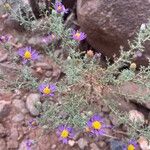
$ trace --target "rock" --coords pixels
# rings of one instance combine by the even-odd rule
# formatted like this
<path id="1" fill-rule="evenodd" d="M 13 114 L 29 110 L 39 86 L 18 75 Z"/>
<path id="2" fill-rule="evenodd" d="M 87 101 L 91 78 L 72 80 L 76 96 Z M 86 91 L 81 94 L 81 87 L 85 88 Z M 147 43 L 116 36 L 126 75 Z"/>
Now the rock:
<path id="1" fill-rule="evenodd" d="M 70 1 L 66 0 L 62 0 L 62 2 L 66 8 L 72 9 L 76 2 L 76 0 L 68 0 Z"/>
<path id="2" fill-rule="evenodd" d="M 124 145 L 124 143 L 120 141 L 116 140 L 111 140 L 110 143 L 110 149 L 113 150 L 122 150 L 122 148 Z"/>
<path id="3" fill-rule="evenodd" d="M 125 95 L 126 99 L 138 103 L 138 101 L 144 106 L 148 109 L 150 109 L 150 101 L 148 100 L 142 101 L 142 103 L 140 98 L 145 98 L 143 97 L 148 96 L 150 91 L 148 87 L 147 89 L 146 86 L 143 86 L 139 84 L 131 82 L 126 82 L 123 84 L 119 87 L 118 86 L 118 91 L 115 91 L 123 95 Z M 148 80 L 147 82 L 149 82 Z"/>
<path id="4" fill-rule="evenodd" d="M 52 73 L 51 71 L 46 71 L 45 76 L 47 77 L 51 77 Z"/>
<path id="5" fill-rule="evenodd" d="M 95 143 L 92 143 L 90 144 L 91 150 L 100 150 L 96 144 Z"/>
<path id="6" fill-rule="evenodd" d="M 106 146 L 106 143 L 103 141 L 101 141 L 98 143 L 101 148 Z"/>
<path id="7" fill-rule="evenodd" d="M 36 107 L 37 104 L 41 104 L 40 99 L 40 95 L 35 93 L 30 94 L 27 98 L 26 102 L 26 106 L 29 111 L 31 114 L 31 115 L 35 116 L 38 116 L 39 115 L 39 111 Z"/>
<path id="8" fill-rule="evenodd" d="M 26 150 L 27 149 L 26 146 L 26 141 L 22 141 L 19 146 L 19 149 L 17 150 Z"/>
<path id="9" fill-rule="evenodd" d="M 5 54 L 1 56 L 0 57 L 0 63 L 1 63 L 7 60 L 8 56 L 8 53 Z"/>
<path id="10" fill-rule="evenodd" d="M 56 144 L 53 144 L 51 148 L 51 149 L 55 149 L 56 148 Z"/>
<path id="11" fill-rule="evenodd" d="M 5 101 L 0 101 L 0 120 L 8 116 L 10 112 L 10 103 Z"/>
<path id="12" fill-rule="evenodd" d="M 5 143 L 4 139 L 0 139 L 0 150 L 6 150 L 7 149 L 6 146 L 6 141 Z"/>
<path id="13" fill-rule="evenodd" d="M 75 141 L 73 140 L 69 140 L 68 143 L 71 147 L 73 147 L 75 143 Z"/>
<path id="14" fill-rule="evenodd" d="M 17 141 L 13 140 L 8 140 L 7 143 L 7 149 L 17 149 L 19 145 L 19 143 Z"/>
<path id="15" fill-rule="evenodd" d="M 129 113 L 129 119 L 134 122 L 138 122 L 143 123 L 145 122 L 144 115 L 140 112 L 136 110 L 131 110 Z"/>
<path id="16" fill-rule="evenodd" d="M 17 114 L 12 118 L 13 123 L 14 122 L 20 122 L 24 120 L 24 115 L 21 113 Z"/>
<path id="17" fill-rule="evenodd" d="M 110 111 L 110 110 L 107 105 L 104 105 L 102 108 L 102 112 L 109 113 Z"/>
<path id="18" fill-rule="evenodd" d="M 53 66 L 47 63 L 43 62 L 37 62 L 35 65 L 36 68 L 39 67 L 42 69 L 48 70 L 52 70 L 53 68 Z"/>
<path id="19" fill-rule="evenodd" d="M 18 140 L 19 134 L 17 128 L 13 127 L 11 127 L 11 133 L 9 137 L 10 138 L 16 141 Z"/>
<path id="20" fill-rule="evenodd" d="M 16 110 L 18 110 L 18 111 L 23 113 L 24 114 L 25 114 L 29 111 L 25 108 L 25 104 L 23 100 L 15 99 L 13 102 L 14 107 L 15 105 Z"/>
<path id="21" fill-rule="evenodd" d="M 86 146 L 87 148 L 88 145 L 88 141 L 86 139 L 82 138 L 80 138 L 77 142 L 80 149 L 84 150 Z"/>
<path id="22" fill-rule="evenodd" d="M 123 47 L 128 48 L 128 44 L 127 39 L 132 40 L 134 37 L 137 31 L 143 23 L 147 23 L 150 15 L 149 6 L 150 8 L 150 1 L 148 0 L 140 1 L 142 0 L 130 0 L 126 1 L 120 0 L 113 0 L 109 1 L 103 0 L 77 0 L 77 14 L 79 25 L 80 25 L 82 30 L 87 34 L 87 39 L 91 46 L 96 49 L 96 50 L 101 52 L 108 57 L 112 57 L 115 54 L 119 54 L 120 45 L 125 46 Z M 150 48 L 146 49 L 146 54 L 150 54 Z M 144 57 L 139 61 L 144 61 L 143 64 L 146 60 L 145 57 Z"/>
<path id="23" fill-rule="evenodd" d="M 4 138 L 7 134 L 6 130 L 2 124 L 0 124 L 0 138 Z"/>
<path id="24" fill-rule="evenodd" d="M 150 150 L 150 143 L 148 142 L 149 141 L 144 138 L 144 137 L 140 137 L 138 140 L 138 142 L 140 146 L 141 150 Z"/>

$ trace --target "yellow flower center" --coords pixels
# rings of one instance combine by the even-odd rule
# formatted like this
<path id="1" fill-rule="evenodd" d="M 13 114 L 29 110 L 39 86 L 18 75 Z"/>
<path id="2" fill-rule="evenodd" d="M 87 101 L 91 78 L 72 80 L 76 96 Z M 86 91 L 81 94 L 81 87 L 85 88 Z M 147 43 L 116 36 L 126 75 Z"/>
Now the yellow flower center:
<path id="1" fill-rule="evenodd" d="M 69 134 L 70 133 L 66 130 L 63 130 L 61 134 L 62 139 L 63 138 L 67 138 Z"/>
<path id="2" fill-rule="evenodd" d="M 43 91 L 44 94 L 50 94 L 51 92 L 51 91 L 49 87 L 45 87 Z"/>
<path id="3" fill-rule="evenodd" d="M 58 8 L 56 9 L 61 10 L 62 8 L 62 6 L 58 6 Z"/>
<path id="4" fill-rule="evenodd" d="M 30 59 L 31 57 L 31 53 L 27 50 L 24 54 L 24 58 L 26 59 Z"/>
<path id="5" fill-rule="evenodd" d="M 92 126 L 93 128 L 98 130 L 99 129 L 101 128 L 102 124 L 98 121 L 94 121 L 92 124 Z"/>
<path id="6" fill-rule="evenodd" d="M 81 34 L 78 32 L 74 35 L 78 38 L 79 38 Z"/>
<path id="7" fill-rule="evenodd" d="M 135 150 L 135 146 L 131 144 L 129 146 L 128 144 L 128 149 L 126 150 Z"/>

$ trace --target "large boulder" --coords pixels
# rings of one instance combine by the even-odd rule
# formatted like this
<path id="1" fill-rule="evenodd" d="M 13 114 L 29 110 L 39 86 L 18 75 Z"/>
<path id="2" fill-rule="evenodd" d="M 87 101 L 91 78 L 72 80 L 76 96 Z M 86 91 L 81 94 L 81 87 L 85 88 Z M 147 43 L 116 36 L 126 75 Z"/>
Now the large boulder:
<path id="1" fill-rule="evenodd" d="M 127 40 L 132 40 L 135 36 L 142 23 L 147 23 L 150 16 L 150 0 L 77 0 L 77 13 L 79 25 L 80 25 L 82 29 L 88 36 L 87 40 L 91 45 L 94 48 L 98 51 L 102 52 L 105 56 L 111 57 L 115 54 L 119 54 L 120 46 L 121 45 L 128 49 L 128 44 Z M 146 54 L 150 53 L 150 49 L 146 49 Z"/>

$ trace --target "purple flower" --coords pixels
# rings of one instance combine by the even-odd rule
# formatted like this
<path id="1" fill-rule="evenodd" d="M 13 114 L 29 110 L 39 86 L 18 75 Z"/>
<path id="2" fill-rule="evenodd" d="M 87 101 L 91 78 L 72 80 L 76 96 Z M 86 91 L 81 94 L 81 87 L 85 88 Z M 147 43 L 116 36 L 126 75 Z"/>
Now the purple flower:
<path id="1" fill-rule="evenodd" d="M 1 36 L 0 37 L 0 42 L 5 43 L 9 41 L 12 37 L 12 35 L 3 35 Z"/>
<path id="2" fill-rule="evenodd" d="M 72 139 L 74 137 L 73 128 L 69 127 L 65 125 L 60 125 L 62 126 L 58 127 L 57 132 L 56 132 L 58 136 L 60 141 L 61 141 L 65 144 L 67 144 L 69 139 Z"/>
<path id="3" fill-rule="evenodd" d="M 37 123 L 36 119 L 32 118 L 34 119 L 29 120 L 28 125 L 29 127 L 34 129 L 35 128 L 37 127 Z"/>
<path id="4" fill-rule="evenodd" d="M 77 31 L 73 30 L 72 34 L 72 38 L 77 41 L 81 41 L 85 39 L 87 36 L 85 33 L 81 32 L 80 33 L 77 29 Z"/>
<path id="5" fill-rule="evenodd" d="M 20 48 L 18 51 L 19 56 L 21 56 L 23 60 L 23 64 L 25 64 L 29 61 L 31 60 L 35 60 L 39 58 L 38 53 L 35 51 L 37 50 L 35 50 L 30 47 L 23 47 L 25 48 Z"/>
<path id="6" fill-rule="evenodd" d="M 58 14 L 59 12 L 60 14 L 63 13 L 67 13 L 68 12 L 68 8 L 67 10 L 64 5 L 60 2 L 56 1 L 55 5 L 54 6 L 54 7 Z"/>
<path id="7" fill-rule="evenodd" d="M 27 141 L 26 139 L 26 146 L 27 150 L 31 150 L 31 146 L 34 144 L 33 140 L 28 139 Z"/>
<path id="8" fill-rule="evenodd" d="M 104 130 L 106 127 L 104 123 L 103 118 L 102 118 L 98 115 L 93 115 L 95 116 L 91 117 L 87 124 L 87 126 L 88 126 L 90 131 L 92 132 L 90 133 L 96 134 L 98 137 L 98 135 L 102 135 L 106 133 L 105 132 Z"/>
<path id="9" fill-rule="evenodd" d="M 54 96 L 54 92 L 56 91 L 56 86 L 54 85 L 44 83 L 39 86 L 39 90 L 42 94 L 44 96 Z"/>
<path id="10" fill-rule="evenodd" d="M 134 140 L 130 140 L 128 144 L 124 146 L 123 145 L 123 150 L 136 150 L 136 149 L 138 146 L 137 142 Z"/>

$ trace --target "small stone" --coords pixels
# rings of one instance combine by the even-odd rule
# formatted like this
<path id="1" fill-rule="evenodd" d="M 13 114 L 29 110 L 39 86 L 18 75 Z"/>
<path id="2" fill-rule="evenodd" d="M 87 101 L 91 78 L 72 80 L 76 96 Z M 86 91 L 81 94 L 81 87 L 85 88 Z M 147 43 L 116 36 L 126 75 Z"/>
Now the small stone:
<path id="1" fill-rule="evenodd" d="M 75 143 L 75 141 L 73 140 L 69 140 L 68 143 L 71 147 L 73 147 Z"/>
<path id="2" fill-rule="evenodd" d="M 17 150 L 27 150 L 26 145 L 26 141 L 22 141 L 19 146 L 19 149 Z"/>
<path id="3" fill-rule="evenodd" d="M 99 145 L 101 148 L 106 146 L 106 143 L 104 141 L 100 141 L 99 144 Z"/>
<path id="4" fill-rule="evenodd" d="M 4 139 L 0 139 L 0 150 L 6 150 L 7 149 L 6 146 L 6 141 L 5 143 Z"/>
<path id="5" fill-rule="evenodd" d="M 16 115 L 12 118 L 13 123 L 14 122 L 20 122 L 24 120 L 24 115 L 22 113 L 20 113 Z"/>
<path id="6" fill-rule="evenodd" d="M 124 145 L 125 144 L 121 141 L 117 140 L 111 140 L 110 143 L 110 149 L 113 150 L 122 150 L 122 148 Z"/>
<path id="7" fill-rule="evenodd" d="M 17 149 L 19 145 L 20 144 L 16 141 L 12 140 L 8 140 L 7 145 L 7 149 Z"/>
<path id="8" fill-rule="evenodd" d="M 105 104 L 102 108 L 102 112 L 109 113 L 110 111 L 110 110 Z"/>
<path id="9" fill-rule="evenodd" d="M 138 142 L 140 146 L 141 150 L 150 150 L 150 144 L 146 138 L 142 137 L 140 137 L 138 141 Z"/>
<path id="10" fill-rule="evenodd" d="M 35 67 L 38 68 L 36 67 L 41 67 L 41 69 L 52 70 L 53 68 L 54 67 L 46 63 L 42 62 L 37 62 L 39 63 L 36 63 Z"/>
<path id="11" fill-rule="evenodd" d="M 112 123 L 114 126 L 118 126 L 118 122 L 117 117 L 113 114 L 108 115 L 110 116 L 110 119 Z"/>
<path id="12" fill-rule="evenodd" d="M 61 71 L 60 69 L 54 69 L 52 75 L 53 78 L 57 78 L 58 79 L 60 77 Z"/>
<path id="13" fill-rule="evenodd" d="M 0 120 L 8 116 L 10 111 L 10 103 L 9 103 L 5 101 L 0 101 Z"/>
<path id="14" fill-rule="evenodd" d="M 21 93 L 21 91 L 17 89 L 15 89 L 15 93 L 16 95 L 20 95 Z"/>
<path id="15" fill-rule="evenodd" d="M 51 148 L 51 149 L 55 149 L 56 148 L 56 144 L 53 144 Z"/>
<path id="16" fill-rule="evenodd" d="M 0 57 L 0 63 L 1 63 L 7 60 L 8 56 L 8 53 L 5 54 L 1 56 Z"/>
<path id="17" fill-rule="evenodd" d="M 90 144 L 91 150 L 100 150 L 96 144 L 95 143 L 92 143 Z"/>
<path id="18" fill-rule="evenodd" d="M 52 73 L 51 71 L 46 71 L 45 76 L 47 77 L 51 77 Z"/>
<path id="19" fill-rule="evenodd" d="M 37 67 L 36 70 L 37 73 L 39 74 L 43 74 L 43 71 L 41 67 Z"/>
<path id="20" fill-rule="evenodd" d="M 12 126 L 11 131 L 10 138 L 17 141 L 19 136 L 19 134 L 17 128 L 13 127 Z"/>
<path id="21" fill-rule="evenodd" d="M 87 148 L 88 145 L 88 141 L 86 139 L 82 138 L 81 138 L 77 141 L 79 148 L 80 146 L 80 149 L 84 150 L 86 146 Z"/>
<path id="22" fill-rule="evenodd" d="M 129 111 L 129 119 L 134 122 L 138 122 L 143 123 L 145 122 L 144 115 L 140 112 L 136 110 L 133 110 Z"/>
<path id="23" fill-rule="evenodd" d="M 27 98 L 26 102 L 26 106 L 29 111 L 31 114 L 31 115 L 36 116 L 40 115 L 39 114 L 39 111 L 36 107 L 37 102 L 39 104 L 41 104 L 40 99 L 40 95 L 35 93 L 30 94 Z"/>
<path id="24" fill-rule="evenodd" d="M 0 138 L 3 138 L 7 135 L 6 130 L 2 124 L 0 124 Z"/>
<path id="25" fill-rule="evenodd" d="M 23 100 L 15 99 L 13 102 L 13 104 L 18 111 L 23 113 L 24 114 L 25 114 L 29 111 L 25 108 L 25 104 Z"/>

